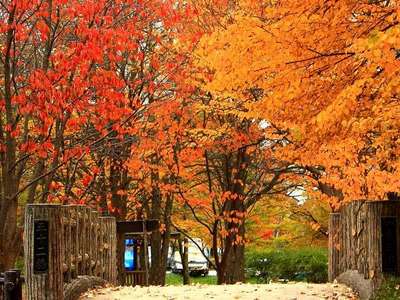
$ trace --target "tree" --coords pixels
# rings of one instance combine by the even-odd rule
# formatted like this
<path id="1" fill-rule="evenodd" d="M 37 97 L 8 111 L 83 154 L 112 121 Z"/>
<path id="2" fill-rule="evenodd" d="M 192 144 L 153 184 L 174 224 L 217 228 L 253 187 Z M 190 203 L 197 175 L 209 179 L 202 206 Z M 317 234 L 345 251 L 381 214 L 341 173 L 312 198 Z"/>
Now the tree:
<path id="1" fill-rule="evenodd" d="M 296 187 L 296 183 L 291 179 L 299 172 L 299 168 L 289 162 L 275 159 L 274 153 L 284 146 L 284 134 L 275 130 L 272 126 L 263 127 L 260 121 L 240 118 L 244 103 L 237 99 L 221 98 L 213 99 L 211 95 L 204 95 L 198 94 L 194 99 L 191 105 L 191 123 L 192 129 L 187 129 L 185 138 L 187 145 L 178 155 L 178 167 L 183 170 L 176 179 L 176 185 L 181 202 L 197 224 L 205 229 L 210 236 L 212 252 L 214 256 L 211 264 L 217 269 L 218 283 L 232 283 L 244 280 L 244 250 L 246 238 L 245 233 L 245 225 L 248 213 L 263 196 L 286 192 Z M 178 228 L 185 234 L 191 235 L 175 221 Z"/>
<path id="2" fill-rule="evenodd" d="M 398 119 L 393 117 L 399 113 L 397 94 L 398 57 L 397 53 L 398 21 L 396 1 L 349 1 L 334 2 L 308 1 L 307 5 L 298 1 L 260 2 L 256 5 L 250 1 L 239 1 L 223 25 L 201 41 L 198 50 L 200 63 L 208 70 L 210 80 L 206 80 L 206 90 L 229 97 L 253 97 L 255 90 L 260 95 L 259 100 L 246 105 L 248 118 L 264 118 L 282 130 L 288 132 L 288 145 L 282 153 L 282 157 L 305 167 L 305 174 L 315 181 L 315 186 L 331 197 L 331 203 L 333 210 L 342 202 L 362 198 L 385 199 L 385 193 L 399 189 L 398 174 Z"/>
<path id="3" fill-rule="evenodd" d="M 162 22 L 163 28 L 170 29 L 179 18 L 171 2 L 165 1 L 147 3 L 140 1 L 64 1 L 60 0 L 32 1 L 10 1 L 0 1 L 0 42 L 2 51 L 0 62 L 1 75 L 0 80 L 1 102 L 0 131 L 1 153 L 0 226 L 0 271 L 12 267 L 21 248 L 21 231 L 18 225 L 17 214 L 21 204 L 38 201 L 83 202 L 91 198 L 91 191 L 105 186 L 106 172 L 110 172 L 113 196 L 118 195 L 120 187 L 127 184 L 114 176 L 119 162 L 114 160 L 116 153 L 107 152 L 107 148 L 116 146 L 129 154 L 131 140 L 128 135 L 134 133 L 133 121 L 138 118 L 145 98 L 138 94 L 150 95 L 157 84 L 164 85 L 163 81 L 154 81 L 153 75 L 160 70 L 157 59 L 163 55 L 159 53 L 151 58 L 143 48 L 150 47 L 149 36 L 159 48 L 160 32 L 152 33 L 148 31 L 157 27 L 158 22 Z M 108 194 L 100 193 L 103 207 L 113 207 L 106 204 Z"/>

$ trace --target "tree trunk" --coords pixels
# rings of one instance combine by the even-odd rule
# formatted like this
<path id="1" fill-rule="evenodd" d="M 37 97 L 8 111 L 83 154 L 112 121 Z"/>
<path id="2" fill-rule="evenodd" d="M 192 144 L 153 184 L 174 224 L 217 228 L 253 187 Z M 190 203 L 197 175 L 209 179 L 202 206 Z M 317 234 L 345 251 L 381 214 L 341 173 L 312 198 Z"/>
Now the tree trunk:
<path id="1" fill-rule="evenodd" d="M 218 284 L 232 284 L 245 281 L 245 262 L 244 257 L 245 243 L 244 245 L 245 237 L 245 220 L 242 213 L 245 211 L 245 207 L 242 201 L 238 200 L 229 200 L 226 204 L 226 211 L 233 221 L 226 222 L 225 225 L 228 235 L 224 240 L 222 255 L 217 272 L 218 280 Z"/>
<path id="2" fill-rule="evenodd" d="M 179 238 L 178 243 L 178 247 L 181 258 L 182 266 L 183 269 L 182 270 L 183 284 L 185 285 L 189 285 L 190 284 L 190 280 L 188 264 L 189 259 L 188 239 L 185 237 L 182 241 L 182 238 Z"/>
<path id="3" fill-rule="evenodd" d="M 225 243 L 222 256 L 219 264 L 216 264 L 217 278 L 217 284 L 234 284 L 240 282 L 245 282 L 245 244 L 241 243 L 234 245 Z M 240 225 L 239 231 L 241 236 L 244 237 L 245 231 L 245 227 Z"/>
<path id="4" fill-rule="evenodd" d="M 162 272 L 163 274 L 162 263 L 161 251 L 162 245 L 162 238 L 161 233 L 158 229 L 157 231 L 153 232 L 151 236 L 151 261 L 150 274 L 149 281 L 151 285 L 162 285 Z M 151 218 L 154 219 L 160 220 L 161 216 L 161 199 L 162 195 L 158 186 L 154 186 L 152 190 L 151 201 L 152 201 L 151 210 Z M 158 183 L 159 177 L 157 173 L 153 172 L 151 176 L 152 178 L 152 182 Z"/>
<path id="5" fill-rule="evenodd" d="M 245 246 L 243 242 L 239 244 L 235 245 L 231 248 L 230 254 L 228 257 L 226 265 L 226 269 L 224 270 L 225 274 L 225 283 L 229 284 L 233 284 L 239 282 L 245 282 L 245 261 L 244 254 Z M 239 227 L 240 236 L 244 238 L 245 230 L 244 225 Z"/>
<path id="6" fill-rule="evenodd" d="M 110 177 L 109 179 L 110 183 L 111 201 L 113 209 L 114 209 L 113 214 L 118 220 L 125 220 L 127 213 L 127 200 L 126 196 L 120 194 L 119 192 L 125 189 L 128 183 L 127 170 L 122 168 L 122 162 L 116 159 L 112 159 L 110 169 Z"/>

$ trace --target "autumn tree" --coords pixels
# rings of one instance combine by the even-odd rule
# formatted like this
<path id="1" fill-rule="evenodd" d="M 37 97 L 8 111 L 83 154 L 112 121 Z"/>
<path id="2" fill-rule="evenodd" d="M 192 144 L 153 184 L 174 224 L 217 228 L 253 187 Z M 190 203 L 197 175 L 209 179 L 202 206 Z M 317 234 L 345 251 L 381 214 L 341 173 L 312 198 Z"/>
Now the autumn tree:
<path id="1" fill-rule="evenodd" d="M 286 161 L 276 159 L 274 153 L 285 145 L 285 133 L 278 131 L 273 127 L 255 119 L 250 120 L 241 117 L 245 100 L 217 98 L 213 99 L 211 94 L 206 94 L 201 97 L 199 93 L 191 105 L 191 129 L 187 128 L 185 138 L 187 145 L 179 154 L 177 165 L 183 170 L 176 179 L 176 186 L 180 200 L 193 220 L 210 235 L 212 252 L 214 256 L 212 264 L 217 271 L 219 283 L 232 283 L 244 280 L 244 250 L 246 239 L 246 219 L 249 212 L 263 196 L 284 193 L 296 187 L 296 183 L 291 179 L 300 171 L 298 167 Z M 181 227 L 179 219 L 174 221 L 179 230 L 186 234 L 190 234 Z"/>
<path id="2" fill-rule="evenodd" d="M 0 271 L 12 267 L 21 247 L 21 231 L 18 225 L 17 214 L 23 203 L 54 201 L 83 203 L 92 197 L 97 201 L 109 201 L 105 193 L 93 197 L 92 188 L 104 187 L 106 172 L 114 173 L 116 156 L 120 153 L 109 149 L 117 147 L 129 155 L 135 120 L 140 117 L 141 106 L 153 92 L 157 84 L 162 85 L 166 83 L 153 77 L 160 69 L 158 60 L 163 54 L 151 56 L 145 50 L 155 44 L 161 47 L 160 39 L 169 40 L 163 33 L 151 33 L 158 25 L 170 30 L 179 18 L 170 2 L 164 1 L 150 5 L 145 1 L 60 1 L 56 0 L 42 1 L 18 1 L 1 1 L 0 10 L 1 20 L 0 27 L 1 55 L 0 66 L 1 116 L 0 120 L 1 158 L 0 239 Z M 120 195 L 121 182 L 120 178 L 112 187 L 112 196 Z"/>
<path id="3" fill-rule="evenodd" d="M 259 101 L 246 105 L 248 118 L 261 117 L 271 122 L 282 130 L 289 132 L 288 144 L 281 156 L 307 168 L 305 174 L 314 180 L 314 185 L 331 198 L 332 209 L 336 208 L 340 202 L 363 198 L 384 199 L 387 192 L 398 190 L 398 120 L 394 116 L 398 115 L 399 109 L 396 91 L 398 57 L 397 53 L 398 15 L 397 1 L 350 1 L 332 2 L 310 1 L 306 3 L 298 1 L 237 1 L 234 10 L 224 24 L 204 39 L 199 46 L 201 61 L 212 76 L 205 88 L 212 92 L 236 98 L 245 97 L 257 89 L 262 95 Z"/>

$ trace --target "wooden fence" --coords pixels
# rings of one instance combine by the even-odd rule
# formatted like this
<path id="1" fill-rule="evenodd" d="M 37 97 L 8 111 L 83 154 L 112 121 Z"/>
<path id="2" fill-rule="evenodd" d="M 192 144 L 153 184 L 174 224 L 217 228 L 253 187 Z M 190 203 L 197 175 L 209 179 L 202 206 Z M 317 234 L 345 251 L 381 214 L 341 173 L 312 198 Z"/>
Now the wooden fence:
<path id="1" fill-rule="evenodd" d="M 342 273 L 351 270 L 357 271 L 365 279 L 371 280 L 375 283 L 379 281 L 384 273 L 391 273 L 395 275 L 400 275 L 400 201 L 355 201 L 342 207 L 338 213 L 334 213 L 330 215 L 329 226 L 329 280 L 332 281 Z"/>
<path id="2" fill-rule="evenodd" d="M 117 282 L 116 243 L 116 221 L 114 217 L 103 217 L 97 212 L 85 206 L 77 205 L 39 204 L 32 204 L 26 206 L 24 239 L 25 267 L 28 300 L 42 300 L 46 299 L 63 300 L 63 291 L 65 285 L 85 275 L 98 277 L 113 284 Z"/>

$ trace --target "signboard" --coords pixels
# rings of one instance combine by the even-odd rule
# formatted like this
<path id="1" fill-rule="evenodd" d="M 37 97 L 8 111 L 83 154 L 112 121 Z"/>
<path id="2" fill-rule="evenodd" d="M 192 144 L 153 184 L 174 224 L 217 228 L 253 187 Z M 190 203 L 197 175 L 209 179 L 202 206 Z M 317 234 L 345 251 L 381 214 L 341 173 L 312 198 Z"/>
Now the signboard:
<path id="1" fill-rule="evenodd" d="M 49 266 L 49 256 L 48 258 L 49 252 L 49 222 L 46 220 L 34 220 L 34 229 L 33 262 L 33 270 L 34 274 L 47 273 Z"/>
<path id="2" fill-rule="evenodd" d="M 153 231 L 158 230 L 159 226 L 159 221 L 154 219 L 153 219 L 148 220 L 126 221 L 118 221 L 117 224 L 117 232 L 120 233 L 143 233 L 145 229 L 149 233 Z"/>

